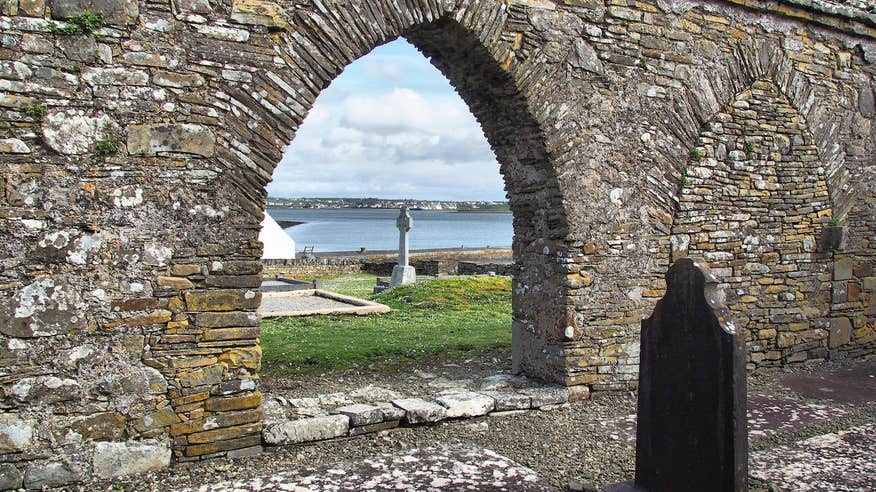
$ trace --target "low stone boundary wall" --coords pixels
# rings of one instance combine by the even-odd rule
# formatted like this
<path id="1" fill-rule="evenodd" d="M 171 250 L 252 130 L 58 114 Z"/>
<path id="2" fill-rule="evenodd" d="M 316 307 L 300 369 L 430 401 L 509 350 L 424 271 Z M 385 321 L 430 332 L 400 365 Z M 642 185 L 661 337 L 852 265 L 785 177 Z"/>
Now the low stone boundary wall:
<path id="1" fill-rule="evenodd" d="M 367 273 L 389 277 L 397 260 L 393 254 L 373 254 L 375 255 L 323 256 L 285 260 L 261 260 L 264 267 L 262 274 L 267 277 L 279 275 L 295 278 L 313 278 L 322 276 Z M 441 251 L 413 253 L 411 263 L 419 275 L 478 275 L 493 272 L 499 275 L 512 275 L 514 266 L 510 251 L 494 250 L 474 250 L 470 251 Z"/>
<path id="2" fill-rule="evenodd" d="M 263 431 L 264 443 L 270 445 L 286 445 L 374 433 L 402 426 L 432 425 L 445 420 L 471 418 L 488 415 L 495 416 L 511 415 L 533 410 L 547 411 L 568 406 L 571 392 L 565 387 L 554 386 L 525 388 L 475 391 L 461 389 L 456 392 L 444 392 L 435 398 L 405 397 L 381 388 L 371 388 L 372 391 L 348 395 L 337 393 L 311 398 L 286 399 L 281 397 L 268 398 L 263 405 L 265 424 Z"/>

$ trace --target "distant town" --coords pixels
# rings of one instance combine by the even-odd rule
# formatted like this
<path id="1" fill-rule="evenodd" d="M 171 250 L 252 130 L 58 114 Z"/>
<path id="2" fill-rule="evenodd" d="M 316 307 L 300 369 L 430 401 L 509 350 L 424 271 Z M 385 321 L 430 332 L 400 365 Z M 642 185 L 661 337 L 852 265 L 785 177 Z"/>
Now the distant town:
<path id="1" fill-rule="evenodd" d="M 463 212 L 508 212 L 510 209 L 507 201 L 443 201 L 404 199 L 356 198 L 284 198 L 268 197 L 267 202 L 267 207 L 278 208 L 325 209 L 398 209 L 406 205 L 409 209 L 432 210 L 451 210 Z"/>

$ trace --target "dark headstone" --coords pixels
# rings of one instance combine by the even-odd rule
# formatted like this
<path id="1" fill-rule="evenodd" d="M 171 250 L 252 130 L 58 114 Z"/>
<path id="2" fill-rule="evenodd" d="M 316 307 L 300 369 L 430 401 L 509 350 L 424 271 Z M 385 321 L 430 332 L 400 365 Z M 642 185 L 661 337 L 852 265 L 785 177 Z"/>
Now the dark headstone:
<path id="1" fill-rule="evenodd" d="M 727 318 L 728 311 L 714 299 L 717 281 L 708 272 L 690 259 L 680 259 L 672 266 L 666 276 L 667 293 L 658 303 L 651 317 L 642 322 L 635 485 L 649 492 L 675 492 L 690 491 L 735 492 L 747 490 L 747 440 L 745 356 L 744 337 Z"/>

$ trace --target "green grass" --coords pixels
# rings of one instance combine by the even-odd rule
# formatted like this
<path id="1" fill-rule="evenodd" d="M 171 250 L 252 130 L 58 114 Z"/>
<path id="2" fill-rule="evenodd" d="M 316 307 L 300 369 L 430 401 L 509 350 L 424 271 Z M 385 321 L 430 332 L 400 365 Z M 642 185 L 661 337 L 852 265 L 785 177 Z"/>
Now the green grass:
<path id="1" fill-rule="evenodd" d="M 367 298 L 390 306 L 394 310 L 386 315 L 359 316 L 319 316 L 263 320 L 262 327 L 263 372 L 278 374 L 310 373 L 336 369 L 371 368 L 389 370 L 414 360 L 436 356 L 453 356 L 462 352 L 488 350 L 509 347 L 511 342 L 511 279 L 500 277 L 457 277 L 434 279 L 376 295 L 368 294 L 374 284 L 374 276 L 357 275 L 326 279 L 326 289 Z"/>

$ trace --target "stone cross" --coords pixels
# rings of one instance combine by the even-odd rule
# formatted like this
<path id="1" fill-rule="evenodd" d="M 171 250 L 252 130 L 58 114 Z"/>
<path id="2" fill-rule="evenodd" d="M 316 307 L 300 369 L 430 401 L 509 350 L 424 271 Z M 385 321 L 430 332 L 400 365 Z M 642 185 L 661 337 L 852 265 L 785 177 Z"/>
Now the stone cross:
<path id="1" fill-rule="evenodd" d="M 413 224 L 412 218 L 406 206 L 403 206 L 396 221 L 396 225 L 399 231 L 399 253 L 397 265 L 406 266 L 409 264 L 409 246 L 408 233 L 411 229 Z"/>
<path id="2" fill-rule="evenodd" d="M 396 224 L 399 231 L 399 251 L 397 264 L 393 269 L 392 276 L 390 282 L 390 289 L 400 285 L 416 283 L 416 275 L 414 267 L 409 265 L 409 254 L 408 233 L 411 229 L 413 224 L 412 218 L 406 206 L 403 206 L 397 219 Z"/>
<path id="3" fill-rule="evenodd" d="M 747 453 L 746 378 L 744 337 L 727 317 L 728 312 L 715 298 L 718 283 L 706 268 L 686 258 L 675 262 L 666 275 L 667 291 L 650 318 L 642 321 L 639 383 L 635 486 L 649 492 L 690 490 L 724 492 L 747 491 Z"/>

